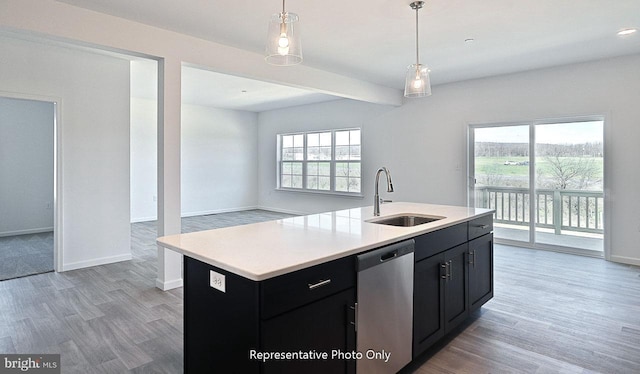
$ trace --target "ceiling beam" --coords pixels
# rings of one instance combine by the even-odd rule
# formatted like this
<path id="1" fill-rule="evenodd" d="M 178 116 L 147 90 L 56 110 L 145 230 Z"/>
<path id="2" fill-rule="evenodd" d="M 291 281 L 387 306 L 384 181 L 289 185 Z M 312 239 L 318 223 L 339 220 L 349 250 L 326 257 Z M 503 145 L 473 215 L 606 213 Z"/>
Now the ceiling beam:
<path id="1" fill-rule="evenodd" d="M 303 64 L 289 67 L 280 67 L 267 64 L 261 54 L 225 45 L 89 10 L 50 0 L 3 0 L 0 6 L 0 28 L 6 31 L 23 33 L 121 53 L 158 59 L 168 58 L 177 59 L 187 64 L 203 67 L 217 72 L 245 77 L 351 99 L 380 104 L 398 106 L 402 105 L 402 91 L 395 89 L 310 67 Z"/>

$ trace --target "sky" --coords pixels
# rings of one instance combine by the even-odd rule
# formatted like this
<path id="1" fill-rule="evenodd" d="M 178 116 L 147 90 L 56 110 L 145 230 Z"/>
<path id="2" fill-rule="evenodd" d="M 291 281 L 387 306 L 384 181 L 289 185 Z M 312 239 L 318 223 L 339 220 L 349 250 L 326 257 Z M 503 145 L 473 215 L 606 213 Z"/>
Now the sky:
<path id="1" fill-rule="evenodd" d="M 603 121 L 592 121 L 588 122 L 580 122 L 545 124 L 536 125 L 536 142 L 542 144 L 579 144 L 599 142 L 603 142 Z M 516 143 L 529 143 L 529 125 L 517 125 L 515 126 L 489 127 L 485 128 L 476 128 L 475 133 L 475 142 L 493 142 Z"/>

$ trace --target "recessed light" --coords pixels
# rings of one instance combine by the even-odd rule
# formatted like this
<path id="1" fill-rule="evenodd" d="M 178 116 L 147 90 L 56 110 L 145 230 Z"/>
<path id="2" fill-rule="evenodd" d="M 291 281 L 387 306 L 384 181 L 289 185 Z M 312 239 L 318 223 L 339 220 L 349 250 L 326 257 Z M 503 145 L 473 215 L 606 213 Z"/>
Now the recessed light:
<path id="1" fill-rule="evenodd" d="M 633 28 L 629 28 L 618 31 L 617 34 L 619 36 L 624 36 L 632 34 L 637 32 L 637 29 Z"/>
<path id="2" fill-rule="evenodd" d="M 247 90 L 242 90 L 241 93 L 247 93 Z"/>
<path id="3" fill-rule="evenodd" d="M 464 40 L 464 42 L 470 44 L 474 42 L 476 40 L 473 38 L 468 38 Z"/>

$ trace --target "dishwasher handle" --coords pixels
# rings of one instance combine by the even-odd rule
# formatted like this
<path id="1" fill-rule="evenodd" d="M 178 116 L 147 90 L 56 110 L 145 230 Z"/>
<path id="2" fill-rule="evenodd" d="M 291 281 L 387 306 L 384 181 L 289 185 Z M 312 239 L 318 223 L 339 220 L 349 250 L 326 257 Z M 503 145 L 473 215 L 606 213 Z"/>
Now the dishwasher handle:
<path id="1" fill-rule="evenodd" d="M 398 256 L 398 250 L 396 249 L 383 254 L 380 257 L 380 262 L 384 262 L 392 259 Z"/>
<path id="2" fill-rule="evenodd" d="M 403 256 L 414 252 L 415 242 L 413 239 L 408 240 L 397 243 L 376 249 L 366 253 L 357 256 L 357 271 L 359 272 L 378 265 L 392 261 Z"/>

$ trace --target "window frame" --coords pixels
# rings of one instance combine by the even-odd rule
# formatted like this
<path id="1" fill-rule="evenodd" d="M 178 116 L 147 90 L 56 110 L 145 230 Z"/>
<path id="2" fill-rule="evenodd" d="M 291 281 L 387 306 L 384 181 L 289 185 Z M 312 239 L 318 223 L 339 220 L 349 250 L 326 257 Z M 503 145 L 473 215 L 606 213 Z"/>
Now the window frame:
<path id="1" fill-rule="evenodd" d="M 281 191 L 318 194 L 324 194 L 351 197 L 364 197 L 363 192 L 362 179 L 362 166 L 363 162 L 362 151 L 362 128 L 358 127 L 349 127 L 345 128 L 326 129 L 303 131 L 280 133 L 276 135 L 277 140 L 276 145 L 277 160 L 276 175 L 276 190 Z M 359 160 L 336 160 L 336 133 L 343 131 L 353 131 L 356 130 L 360 132 L 360 156 Z M 360 191 L 356 192 L 340 191 L 336 191 L 337 163 L 356 163 L 360 165 Z M 331 133 L 331 158 L 326 160 L 308 160 L 308 140 L 307 136 L 310 134 L 321 134 L 324 133 Z M 329 190 L 316 189 L 307 187 L 308 171 L 308 165 L 315 162 L 321 163 L 323 162 L 330 163 L 329 174 L 330 185 Z M 303 155 L 302 160 L 284 160 L 283 153 L 283 136 L 303 135 Z M 301 163 L 302 167 L 302 185 L 300 188 L 294 187 L 282 187 L 283 168 L 283 164 L 288 162 Z"/>

